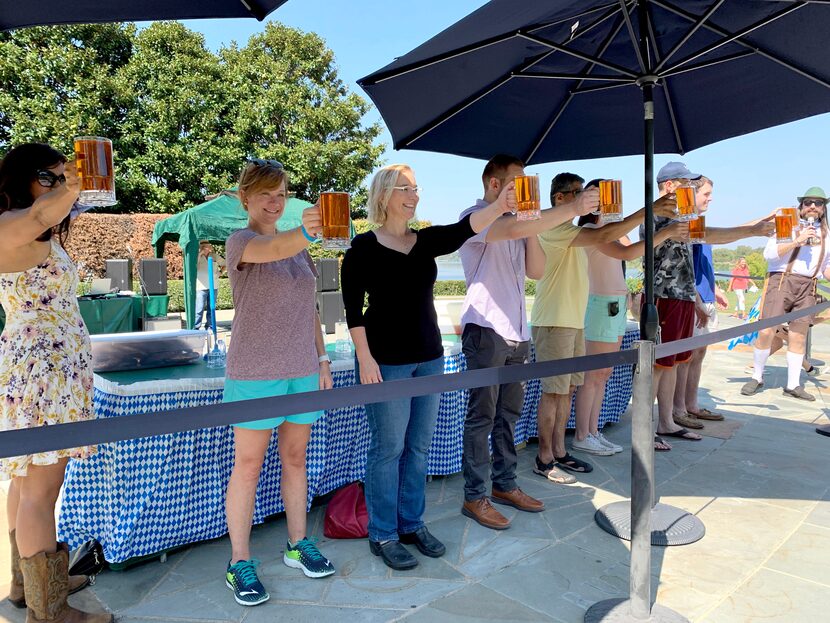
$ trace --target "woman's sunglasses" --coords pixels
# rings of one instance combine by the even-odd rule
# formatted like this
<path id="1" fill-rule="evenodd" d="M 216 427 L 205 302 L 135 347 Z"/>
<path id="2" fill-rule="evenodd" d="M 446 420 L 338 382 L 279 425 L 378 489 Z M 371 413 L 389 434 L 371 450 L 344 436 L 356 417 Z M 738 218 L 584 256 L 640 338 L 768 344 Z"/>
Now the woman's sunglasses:
<path id="1" fill-rule="evenodd" d="M 64 174 L 57 175 L 49 170 L 46 169 L 42 170 L 38 170 L 36 174 L 36 179 L 39 185 L 48 188 L 53 188 L 58 185 L 62 184 L 66 182 L 66 178 Z"/>
<path id="2" fill-rule="evenodd" d="M 251 163 L 257 166 L 270 166 L 279 169 L 283 169 L 284 165 L 280 162 L 276 160 L 270 159 L 248 158 L 247 162 Z"/>

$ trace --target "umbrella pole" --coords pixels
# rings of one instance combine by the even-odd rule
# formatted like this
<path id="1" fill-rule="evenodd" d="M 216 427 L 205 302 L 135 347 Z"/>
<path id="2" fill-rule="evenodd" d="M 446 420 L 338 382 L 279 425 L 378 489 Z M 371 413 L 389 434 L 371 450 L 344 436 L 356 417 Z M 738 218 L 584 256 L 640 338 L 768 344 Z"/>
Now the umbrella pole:
<path id="1" fill-rule="evenodd" d="M 701 538 L 706 530 L 700 520 L 685 511 L 663 504 L 655 504 L 653 427 L 654 373 L 655 351 L 659 321 L 654 299 L 654 228 L 653 209 L 654 109 L 653 90 L 658 78 L 649 71 L 650 48 L 648 39 L 647 0 L 638 2 L 640 41 L 640 56 L 644 72 L 637 82 L 643 92 L 644 132 L 645 261 L 644 280 L 644 302 L 640 322 L 641 340 L 638 344 L 638 361 L 635 371 L 632 422 L 631 501 L 609 504 L 597 510 L 595 519 L 600 527 L 618 537 L 631 540 L 630 590 L 628 599 L 621 598 L 604 600 L 596 603 L 587 610 L 584 619 L 585 623 L 631 623 L 647 621 L 653 623 L 688 623 L 687 619 L 673 610 L 652 602 L 651 585 L 651 548 L 653 544 L 666 545 L 688 544 Z"/>

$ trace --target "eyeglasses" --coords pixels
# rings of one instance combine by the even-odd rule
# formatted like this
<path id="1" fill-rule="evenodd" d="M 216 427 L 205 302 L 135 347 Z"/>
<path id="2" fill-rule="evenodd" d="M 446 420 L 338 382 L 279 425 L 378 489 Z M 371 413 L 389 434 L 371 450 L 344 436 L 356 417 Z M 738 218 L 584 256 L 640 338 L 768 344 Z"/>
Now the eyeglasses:
<path id="1" fill-rule="evenodd" d="M 812 206 L 821 207 L 825 207 L 827 201 L 823 199 L 805 199 L 801 204 L 806 207 Z"/>
<path id="2" fill-rule="evenodd" d="M 577 189 L 573 190 L 561 191 L 562 194 L 573 194 L 574 197 L 576 197 L 584 191 L 580 189 Z"/>
<path id="3" fill-rule="evenodd" d="M 51 171 L 46 169 L 42 170 L 38 170 L 36 174 L 36 179 L 39 185 L 48 188 L 53 188 L 58 185 L 62 184 L 66 182 L 66 178 L 64 174 L 57 175 Z"/>
<path id="4" fill-rule="evenodd" d="M 270 159 L 248 158 L 246 162 L 253 164 L 257 166 L 270 166 L 279 169 L 283 169 L 284 165 L 280 162 L 276 160 Z"/>
<path id="5" fill-rule="evenodd" d="M 409 193 L 419 194 L 421 190 L 422 190 L 420 186 L 413 186 L 406 185 L 402 186 L 394 186 L 393 189 L 394 190 L 400 191 L 408 194 Z"/>

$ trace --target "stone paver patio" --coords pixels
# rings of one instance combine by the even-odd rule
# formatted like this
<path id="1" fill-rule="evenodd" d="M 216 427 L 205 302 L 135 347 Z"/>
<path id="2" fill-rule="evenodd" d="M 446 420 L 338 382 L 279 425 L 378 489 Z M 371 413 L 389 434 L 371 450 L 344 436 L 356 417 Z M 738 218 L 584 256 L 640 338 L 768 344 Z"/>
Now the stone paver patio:
<path id="1" fill-rule="evenodd" d="M 460 514 L 462 480 L 459 474 L 429 482 L 427 519 L 431 530 L 447 544 L 447 554 L 438 560 L 418 556 L 422 564 L 410 572 L 393 572 L 369 553 L 366 541 L 321 541 L 321 548 L 339 569 L 335 577 L 310 581 L 280 562 L 287 531 L 282 517 L 253 529 L 252 552 L 262 560 L 261 578 L 273 597 L 266 604 L 250 609 L 238 606 L 224 585 L 223 573 L 230 552 L 227 538 L 196 545 L 170 554 L 164 563 L 153 561 L 121 572 L 105 571 L 94 586 L 73 597 L 74 603 L 111 610 L 124 623 L 175 621 L 315 621 L 442 621 L 533 621 L 580 622 L 590 604 L 607 598 L 627 595 L 629 578 L 629 545 L 601 531 L 592 520 L 597 507 L 629 496 L 629 453 L 593 459 L 595 471 L 569 486 L 552 485 L 531 472 L 535 444 L 520 452 L 520 486 L 546 502 L 548 509 L 539 515 L 506 510 L 514 525 L 500 533 L 480 527 Z M 694 621 L 811 623 L 830 620 L 830 439 L 813 432 L 816 425 L 829 423 L 825 374 L 806 383 L 819 399 L 813 404 L 782 397 L 780 387 L 785 378 L 783 355 L 771 359 L 764 393 L 747 399 L 739 394 L 751 354 L 710 349 L 702 383 L 702 404 L 726 414 L 728 424 L 708 427 L 711 435 L 696 443 L 677 440 L 672 451 L 655 455 L 659 500 L 694 512 L 706 525 L 706 536 L 694 545 L 653 549 L 652 579 L 657 601 Z M 616 442 L 630 446 L 629 415 L 604 432 Z M 8 583 L 8 544 L 0 540 L 0 585 Z M 25 613 L 0 602 L 0 620 L 23 622 Z M 322 536 L 323 508 L 315 508 L 310 515 L 310 533 Z"/>

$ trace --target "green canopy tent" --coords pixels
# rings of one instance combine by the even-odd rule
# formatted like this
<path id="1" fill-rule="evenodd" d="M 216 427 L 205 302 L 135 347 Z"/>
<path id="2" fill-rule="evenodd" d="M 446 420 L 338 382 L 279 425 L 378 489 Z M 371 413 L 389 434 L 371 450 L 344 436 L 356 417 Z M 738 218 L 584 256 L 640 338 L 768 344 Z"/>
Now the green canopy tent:
<path id="1" fill-rule="evenodd" d="M 163 257 L 165 243 L 177 241 L 182 248 L 184 259 L 184 296 L 187 324 L 188 328 L 192 328 L 195 321 L 195 300 L 198 248 L 200 241 L 204 240 L 216 243 L 223 243 L 232 232 L 247 227 L 248 218 L 234 190 L 221 191 L 217 197 L 157 223 L 154 227 L 152 242 L 157 257 Z M 287 202 L 285 211 L 278 224 L 280 230 L 287 230 L 300 226 L 302 211 L 311 204 L 300 199 L 290 198 Z"/>

